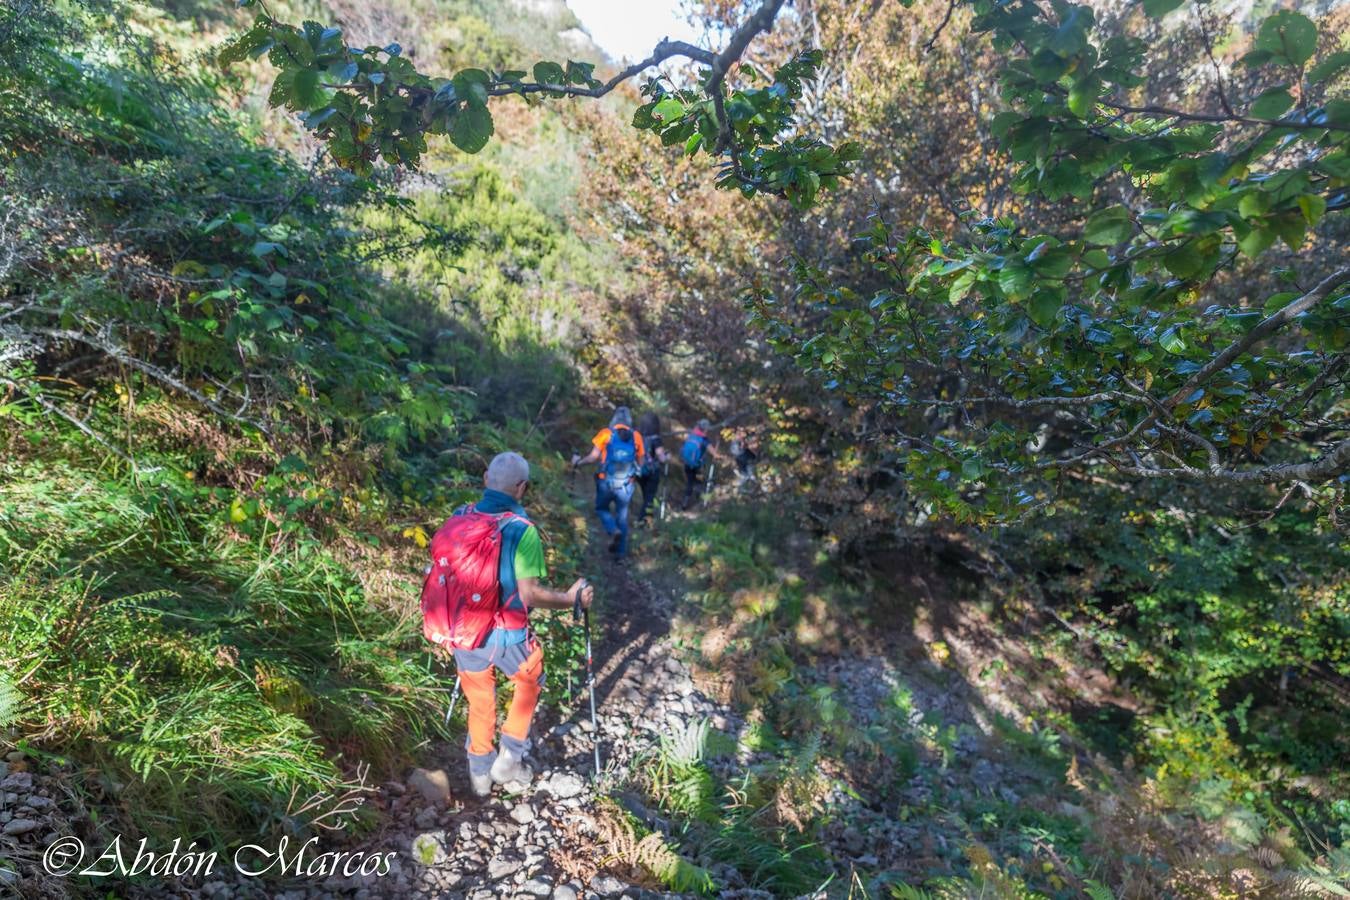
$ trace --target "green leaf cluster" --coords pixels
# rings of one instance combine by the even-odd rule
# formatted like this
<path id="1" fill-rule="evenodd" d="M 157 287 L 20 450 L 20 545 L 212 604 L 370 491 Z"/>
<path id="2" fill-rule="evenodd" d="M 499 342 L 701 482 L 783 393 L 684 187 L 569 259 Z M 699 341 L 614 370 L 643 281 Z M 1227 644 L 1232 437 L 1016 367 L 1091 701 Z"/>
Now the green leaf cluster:
<path id="1" fill-rule="evenodd" d="M 1192 112 L 1124 102 L 1141 88 L 1148 47 L 1126 31 L 1102 32 L 1091 8 L 1058 0 L 1049 6 L 976 2 L 974 25 L 1008 56 L 1001 72 L 1004 109 L 990 123 L 1007 155 L 1013 186 L 1034 201 L 1062 204 L 1058 227 L 1043 230 L 1010 217 L 966 216 L 961 241 L 923 229 L 900 232 L 880 220 L 853 242 L 869 278 L 866 289 L 838 281 L 809 259 L 799 262 L 790 299 L 759 291 L 750 298 L 752 320 L 829 394 L 886 418 L 905 451 L 907 489 L 960 519 L 977 522 L 1007 521 L 1053 505 L 1066 469 L 1115 466 L 1198 479 L 1215 469 L 1236 471 L 1281 459 L 1315 458 L 1332 442 L 1329 433 L 1303 432 L 1298 420 L 1302 391 L 1323 410 L 1335 397 L 1317 387 L 1321 370 L 1350 348 L 1349 278 L 1331 286 L 1320 303 L 1293 323 L 1280 353 L 1255 340 L 1211 373 L 1205 364 L 1324 277 L 1337 261 L 1313 256 L 1269 279 L 1263 271 L 1277 241 L 1298 252 L 1350 204 L 1350 130 L 1339 100 L 1306 84 L 1312 76 L 1327 78 L 1345 65 L 1336 54 L 1314 61 L 1317 29 L 1303 14 L 1283 10 L 1262 21 L 1246 65 L 1284 68 L 1283 76 L 1305 79 L 1297 92 L 1285 81 L 1260 91 L 1245 111 Z M 1229 272 L 1261 272 L 1261 295 L 1232 289 Z M 1060 431 L 1072 450 L 1042 451 L 1043 435 Z M 959 373 L 965 388 L 943 394 L 944 373 Z M 964 424 L 933 434 L 932 419 Z M 1172 4 L 1147 4 L 1149 14 L 1163 14 Z M 1203 382 L 1179 391 L 1203 370 Z"/>

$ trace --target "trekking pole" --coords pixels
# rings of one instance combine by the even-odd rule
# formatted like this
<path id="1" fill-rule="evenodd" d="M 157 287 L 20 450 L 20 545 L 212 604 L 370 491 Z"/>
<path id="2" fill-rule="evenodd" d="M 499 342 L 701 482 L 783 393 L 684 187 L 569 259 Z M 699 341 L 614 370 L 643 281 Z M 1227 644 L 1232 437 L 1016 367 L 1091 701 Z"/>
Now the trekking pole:
<path id="1" fill-rule="evenodd" d="M 668 489 L 669 479 L 669 461 L 668 458 L 664 465 L 664 470 L 659 505 L 659 519 L 663 522 L 666 518 L 666 497 Z"/>
<path id="2" fill-rule="evenodd" d="M 574 621 L 584 622 L 586 677 L 586 683 L 589 690 L 589 696 L 592 727 L 594 763 L 594 778 L 598 780 L 600 772 L 599 733 L 596 711 L 589 608 L 583 609 L 581 602 L 581 593 L 588 585 L 584 580 L 577 592 L 574 605 Z"/>
<path id="3" fill-rule="evenodd" d="M 461 692 L 461 687 L 457 672 L 451 699 L 445 717 L 445 725 L 448 730 L 450 724 L 453 712 Z"/>
<path id="4" fill-rule="evenodd" d="M 450 724 L 453 712 L 459 698 L 461 691 L 461 686 L 456 666 L 454 673 L 455 681 L 450 702 L 448 706 L 444 721 L 445 726 L 448 730 Z"/>

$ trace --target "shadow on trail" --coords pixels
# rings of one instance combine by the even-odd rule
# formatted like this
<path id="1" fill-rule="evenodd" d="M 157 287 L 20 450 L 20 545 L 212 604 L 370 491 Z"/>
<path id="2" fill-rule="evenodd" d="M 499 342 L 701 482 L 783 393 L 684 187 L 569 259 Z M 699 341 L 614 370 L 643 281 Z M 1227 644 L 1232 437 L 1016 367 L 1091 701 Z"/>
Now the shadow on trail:
<path id="1" fill-rule="evenodd" d="M 603 549 L 605 536 L 594 513 L 594 480 L 577 480 L 573 493 L 582 506 L 592 534 L 586 566 L 596 584 L 597 596 L 593 626 L 596 702 L 602 716 L 606 704 L 614 699 L 618 684 L 633 666 L 649 666 L 654 649 L 671 633 L 674 616 L 674 600 L 658 595 L 651 585 L 639 577 L 634 567 L 648 565 L 652 532 L 660 527 L 650 516 L 647 525 L 630 531 L 631 554 L 629 563 L 616 564 Z"/>

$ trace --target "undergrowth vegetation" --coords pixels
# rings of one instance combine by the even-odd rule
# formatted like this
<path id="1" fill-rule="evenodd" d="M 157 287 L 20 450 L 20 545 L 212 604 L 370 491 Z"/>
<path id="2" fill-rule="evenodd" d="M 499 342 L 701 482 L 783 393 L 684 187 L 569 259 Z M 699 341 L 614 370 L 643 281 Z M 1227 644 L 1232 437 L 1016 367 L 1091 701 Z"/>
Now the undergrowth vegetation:
<path id="1" fill-rule="evenodd" d="M 1211 663 L 1212 685 L 1207 692 L 1182 696 L 1181 656 L 1199 651 L 1180 644 L 1143 643 L 1147 630 L 1088 640 L 1052 620 L 1033 628 L 1028 620 L 1062 585 L 1023 580 L 978 582 L 952 571 L 947 582 L 975 593 L 967 599 L 926 596 L 927 604 L 953 604 L 943 624 L 929 619 L 891 565 L 828 552 L 799 532 L 798 519 L 742 498 L 726 497 L 698 519 L 674 518 L 649 539 L 675 564 L 652 577 L 678 578 L 687 603 L 677 629 L 707 688 L 743 708 L 749 722 L 739 735 L 709 731 L 707 724 L 668 739 L 639 785 L 667 817 L 690 866 L 733 865 L 751 884 L 794 897 L 840 873 L 812 852 L 823 839 L 853 836 L 857 851 L 848 867 L 861 884 L 885 886 L 897 897 L 1114 896 L 1105 884 L 1121 885 L 1125 896 L 1220 890 L 1233 870 L 1270 890 L 1333 891 L 1345 872 L 1336 736 L 1316 725 L 1319 706 L 1312 696 L 1300 699 L 1298 716 L 1276 726 L 1276 709 L 1253 716 L 1250 696 L 1231 714 L 1224 710 L 1241 671 L 1262 669 L 1249 653 L 1238 674 Z M 1150 705 L 1142 715 L 1095 717 L 1075 708 L 1088 702 L 1055 673 L 1101 664 L 1113 671 Z M 1169 534 L 1142 530 L 1113 535 L 1082 533 L 1081 540 L 1098 542 L 1095 560 L 1162 559 L 1117 548 L 1136 540 L 1161 548 Z M 1042 562 L 1088 556 L 1071 541 L 1038 547 L 1033 540 L 1022 548 Z M 1119 583 L 1085 577 L 1075 595 L 1086 608 Z M 897 832 L 861 839 L 879 818 L 915 823 L 917 836 Z M 741 857 L 716 840 L 716 825 L 736 821 Z M 1141 663 L 1161 645 L 1178 657 L 1146 675 Z M 733 770 L 705 765 L 720 752 L 737 760 Z M 1229 584 L 1261 575 L 1236 564 Z M 851 657 L 856 667 L 821 665 L 837 655 Z M 1154 579 L 1153 590 L 1164 598 L 1168 583 Z M 1144 615 L 1153 607 L 1141 596 L 1134 602 Z M 940 554 L 921 568 L 942 570 Z"/>
<path id="2" fill-rule="evenodd" d="M 18 54 L 0 79 L 0 120 L 9 139 L 0 156 L 5 280 L 0 368 L 0 667 L 6 674 L 0 719 L 31 754 L 62 754 L 93 775 L 81 787 L 131 834 L 205 837 L 216 845 L 240 836 L 329 826 L 338 798 L 370 789 L 368 769 L 388 773 L 441 732 L 446 673 L 426 651 L 414 613 L 421 547 L 449 509 L 476 496 L 487 459 L 504 448 L 525 450 L 536 462 L 540 519 L 558 577 L 570 575 L 579 526 L 567 513 L 558 461 L 531 420 L 571 376 L 508 289 L 485 282 L 462 307 L 387 275 L 391 267 L 429 252 L 446 267 L 496 268 L 509 247 L 548 242 L 549 225 L 527 211 L 485 222 L 425 220 L 398 185 L 313 170 L 258 144 L 249 119 L 224 111 L 211 70 L 185 65 L 166 46 L 117 24 L 118 4 L 53 7 L 3 26 Z M 572 652 L 570 632 L 543 620 L 552 657 Z"/>

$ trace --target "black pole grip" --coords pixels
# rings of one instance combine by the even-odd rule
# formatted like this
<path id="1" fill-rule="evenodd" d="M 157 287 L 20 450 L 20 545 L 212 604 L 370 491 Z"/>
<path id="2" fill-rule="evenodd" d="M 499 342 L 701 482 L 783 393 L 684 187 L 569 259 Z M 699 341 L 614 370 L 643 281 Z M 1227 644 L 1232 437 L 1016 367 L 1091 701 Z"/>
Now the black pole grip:
<path id="1" fill-rule="evenodd" d="M 588 586 L 588 582 L 583 578 L 581 583 L 578 587 L 574 598 L 573 613 L 575 623 L 581 623 L 583 608 L 581 602 L 581 592 Z"/>

